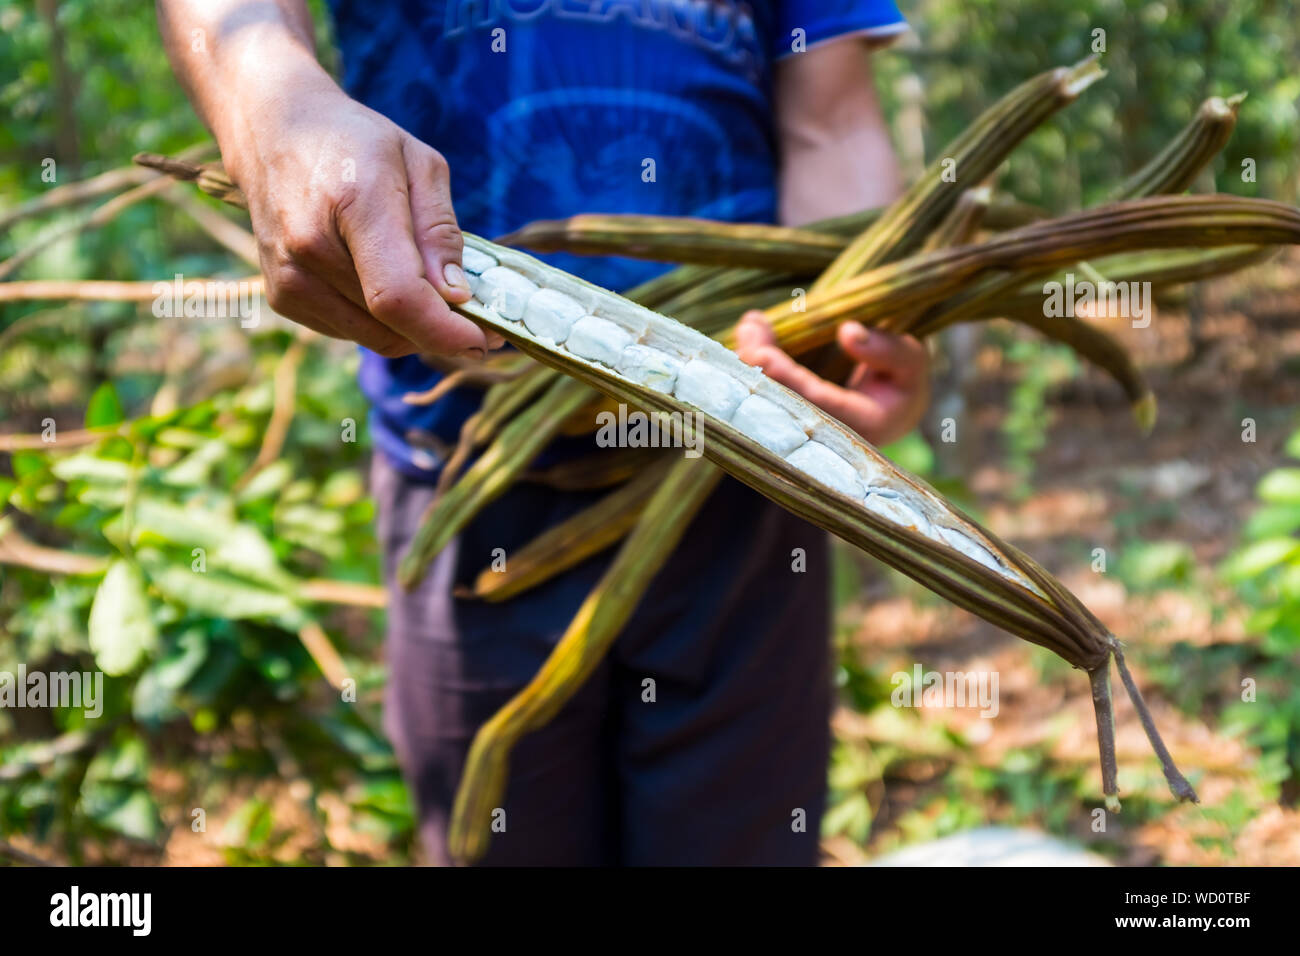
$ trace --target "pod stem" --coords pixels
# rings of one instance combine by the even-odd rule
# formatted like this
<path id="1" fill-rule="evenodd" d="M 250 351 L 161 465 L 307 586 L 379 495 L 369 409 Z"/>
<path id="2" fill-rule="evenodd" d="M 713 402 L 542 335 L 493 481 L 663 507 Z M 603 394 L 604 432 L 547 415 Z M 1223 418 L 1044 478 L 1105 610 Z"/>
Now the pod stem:
<path id="1" fill-rule="evenodd" d="M 1171 791 L 1182 801 L 1200 802 L 1193 788 L 1176 766 L 1158 731 L 1148 708 L 1126 664 L 1121 645 L 1112 636 L 1111 648 L 1121 679 L 1138 715 L 1147 737 L 1161 764 L 1162 770 Z"/>
<path id="2" fill-rule="evenodd" d="M 1117 814 L 1121 808 L 1118 797 L 1117 768 L 1114 728 L 1114 717 L 1109 677 L 1109 654 L 1101 663 L 1089 672 L 1097 730 L 1104 796 L 1107 809 Z"/>

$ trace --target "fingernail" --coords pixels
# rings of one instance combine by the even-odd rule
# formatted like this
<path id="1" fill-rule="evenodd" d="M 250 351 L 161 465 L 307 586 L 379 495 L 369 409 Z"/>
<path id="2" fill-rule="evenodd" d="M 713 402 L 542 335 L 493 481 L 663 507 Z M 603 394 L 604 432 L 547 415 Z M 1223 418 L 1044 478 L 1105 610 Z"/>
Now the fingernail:
<path id="1" fill-rule="evenodd" d="M 860 324 L 850 330 L 855 341 L 860 345 L 866 345 L 870 338 L 870 330 Z"/>
<path id="2" fill-rule="evenodd" d="M 446 281 L 452 287 L 469 291 L 469 285 L 465 274 L 460 265 L 453 262 L 449 262 L 444 265 L 443 273 Z"/>
<path id="3" fill-rule="evenodd" d="M 503 336 L 496 334 L 489 334 L 487 337 L 487 343 L 489 350 L 496 350 L 505 346 L 506 342 Z"/>
<path id="4" fill-rule="evenodd" d="M 484 349 L 475 347 L 471 347 L 463 350 L 457 353 L 455 357 L 468 359 L 476 361 L 481 361 L 485 358 L 486 354 Z"/>

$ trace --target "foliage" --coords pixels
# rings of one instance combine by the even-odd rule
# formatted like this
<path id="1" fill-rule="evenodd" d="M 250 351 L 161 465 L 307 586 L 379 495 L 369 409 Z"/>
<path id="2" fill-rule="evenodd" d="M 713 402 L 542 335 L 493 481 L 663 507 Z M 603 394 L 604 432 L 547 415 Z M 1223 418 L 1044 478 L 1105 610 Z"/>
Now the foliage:
<path id="1" fill-rule="evenodd" d="M 1033 136 L 1010 160 L 998 184 L 1024 199 L 1056 210 L 1092 204 L 1154 154 L 1188 121 L 1205 97 L 1248 91 L 1236 132 L 1213 169 L 1219 191 L 1291 201 L 1300 195 L 1300 76 L 1294 72 L 1300 49 L 1293 5 L 1279 0 L 1151 0 L 1093 0 L 1065 5 L 1057 0 L 924 0 L 900 5 L 918 37 L 900 57 L 876 57 L 886 100 L 897 110 L 901 77 L 912 74 L 920 80 L 927 124 L 925 139 L 932 148 L 951 139 L 987 98 L 1046 68 L 1090 55 L 1102 29 L 1107 80 Z M 1243 160 L 1254 160 L 1255 181 L 1242 180 Z"/>
<path id="2" fill-rule="evenodd" d="M 297 636 L 321 611 L 301 594 L 302 581 L 321 577 L 362 582 L 378 580 L 370 503 L 359 472 L 365 450 L 338 437 L 356 408 L 351 393 L 355 361 L 337 362 L 337 350 L 313 352 L 305 362 L 296 418 L 283 452 L 261 472 L 249 473 L 274 403 L 268 374 L 173 410 L 122 420 L 122 405 L 109 386 L 95 390 L 86 417 L 102 436 L 82 450 L 17 451 L 1 492 L 16 512 L 12 525 L 53 531 L 68 550 L 105 558 L 101 570 L 62 578 L 6 567 L 0 591 L 10 616 L 0 648 L 0 670 L 84 670 L 92 662 L 106 673 L 104 713 L 93 721 L 75 707 L 33 714 L 2 710 L 7 732 L 21 719 L 27 742 L 0 747 L 5 767 L 25 770 L 0 783 L 0 832 L 23 831 L 61 840 L 75 858 L 88 851 L 85 838 L 111 834 L 154 845 L 162 838 L 161 819 L 186 819 L 195 807 L 215 811 L 234 793 L 255 785 L 264 776 L 300 767 L 313 792 L 346 792 L 341 802 L 400 848 L 411 826 L 400 778 L 378 727 L 377 615 L 358 611 L 337 619 L 357 643 L 346 667 L 356 691 L 342 696 L 328 688 Z M 273 850 L 269 817 L 233 842 L 233 852 L 254 857 Z M 51 760 L 36 758 L 42 744 L 87 730 L 86 747 Z M 259 336 L 264 370 L 270 372 L 289 342 L 283 332 Z M 159 779 L 180 770 L 188 781 L 173 793 Z M 330 849 L 324 841 L 305 852 L 310 858 Z M 121 333 L 106 343 L 118 354 Z"/>
<path id="3" fill-rule="evenodd" d="M 1296 793 L 1295 781 L 1300 777 L 1300 466 L 1288 464 L 1268 472 L 1256 487 L 1260 505 L 1243 530 L 1244 544 L 1224 563 L 1222 571 L 1227 580 L 1235 584 L 1252 612 L 1245 628 L 1259 640 L 1241 648 L 1239 666 L 1243 679 L 1243 693 L 1227 714 L 1230 723 L 1248 731 L 1253 741 L 1273 763 L 1276 775 L 1289 778 L 1291 793 Z M 1300 429 L 1289 438 L 1284 451 L 1292 459 L 1300 459 Z"/>

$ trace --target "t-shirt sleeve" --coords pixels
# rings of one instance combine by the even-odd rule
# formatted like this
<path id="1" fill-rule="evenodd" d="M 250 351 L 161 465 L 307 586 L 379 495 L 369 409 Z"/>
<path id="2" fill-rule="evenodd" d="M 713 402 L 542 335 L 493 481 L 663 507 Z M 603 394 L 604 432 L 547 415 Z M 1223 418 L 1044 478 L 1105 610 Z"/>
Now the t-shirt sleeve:
<path id="1" fill-rule="evenodd" d="M 816 44 L 848 36 L 887 41 L 908 30 L 907 24 L 893 0 L 777 0 L 777 28 L 771 53 L 774 60 L 795 52 L 795 40 L 801 37 L 804 48 L 811 48 Z"/>

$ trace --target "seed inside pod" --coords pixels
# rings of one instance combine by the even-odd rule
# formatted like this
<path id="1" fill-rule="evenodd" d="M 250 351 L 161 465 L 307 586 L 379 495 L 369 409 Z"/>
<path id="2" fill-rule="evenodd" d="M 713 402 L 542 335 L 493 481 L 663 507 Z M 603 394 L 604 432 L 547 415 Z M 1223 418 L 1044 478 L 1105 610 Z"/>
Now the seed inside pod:
<path id="1" fill-rule="evenodd" d="M 926 516 L 918 509 L 914 508 L 892 489 L 868 488 L 868 495 L 864 501 L 864 506 L 871 512 L 887 519 L 901 527 L 909 528 L 927 537 L 935 539 L 934 527 Z"/>
<path id="2" fill-rule="evenodd" d="M 462 257 L 462 265 L 465 272 L 474 275 L 480 275 L 487 270 L 498 265 L 497 260 L 488 254 L 467 245 L 463 250 Z"/>
<path id="3" fill-rule="evenodd" d="M 519 321 L 522 317 L 529 298 L 539 290 L 537 284 L 510 269 L 500 266 L 493 266 L 484 271 L 480 276 L 477 290 L 475 294 L 476 298 L 505 318 L 514 321 Z"/>
<path id="4" fill-rule="evenodd" d="M 729 421 L 742 401 L 749 395 L 749 390 L 737 380 L 700 359 L 692 359 L 683 366 L 674 388 L 674 396 L 701 409 L 707 413 L 724 421 Z"/>
<path id="5" fill-rule="evenodd" d="M 838 423 L 833 425 L 823 422 L 813 426 L 810 435 L 812 439 L 824 445 L 839 457 L 845 460 L 855 471 L 863 485 L 869 488 L 878 486 L 887 478 L 881 466 L 862 446 L 859 439 Z"/>
<path id="6" fill-rule="evenodd" d="M 498 264 L 495 258 L 470 246 L 465 246 L 462 255 L 462 264 L 469 286 L 472 295 L 477 295 L 480 283 L 480 274 Z"/>
<path id="7" fill-rule="evenodd" d="M 790 414 L 762 396 L 752 394 L 742 401 L 731 420 L 731 424 L 748 437 L 777 454 L 784 457 L 808 440 L 808 436 L 797 424 Z"/>
<path id="8" fill-rule="evenodd" d="M 633 344 L 625 348 L 617 364 L 618 371 L 630 381 L 670 395 L 683 364 L 678 359 L 661 350 L 638 344 Z"/>
<path id="9" fill-rule="evenodd" d="M 611 321 L 592 315 L 585 315 L 577 320 L 572 327 L 565 342 L 566 351 L 613 368 L 626 347 L 632 344 L 632 336 L 625 330 Z"/>
<path id="10" fill-rule="evenodd" d="M 852 466 L 818 441 L 808 441 L 786 456 L 785 460 L 819 482 L 859 502 L 866 492 Z"/>
<path id="11" fill-rule="evenodd" d="M 524 310 L 522 318 L 525 325 L 533 334 L 558 344 L 564 342 L 575 322 L 583 316 L 586 310 L 576 299 L 552 289 L 542 289 L 530 297 Z"/>
<path id="12" fill-rule="evenodd" d="M 987 550 L 958 531 L 944 527 L 938 526 L 939 537 L 947 544 L 962 554 L 1004 576 L 1008 573 Z"/>

